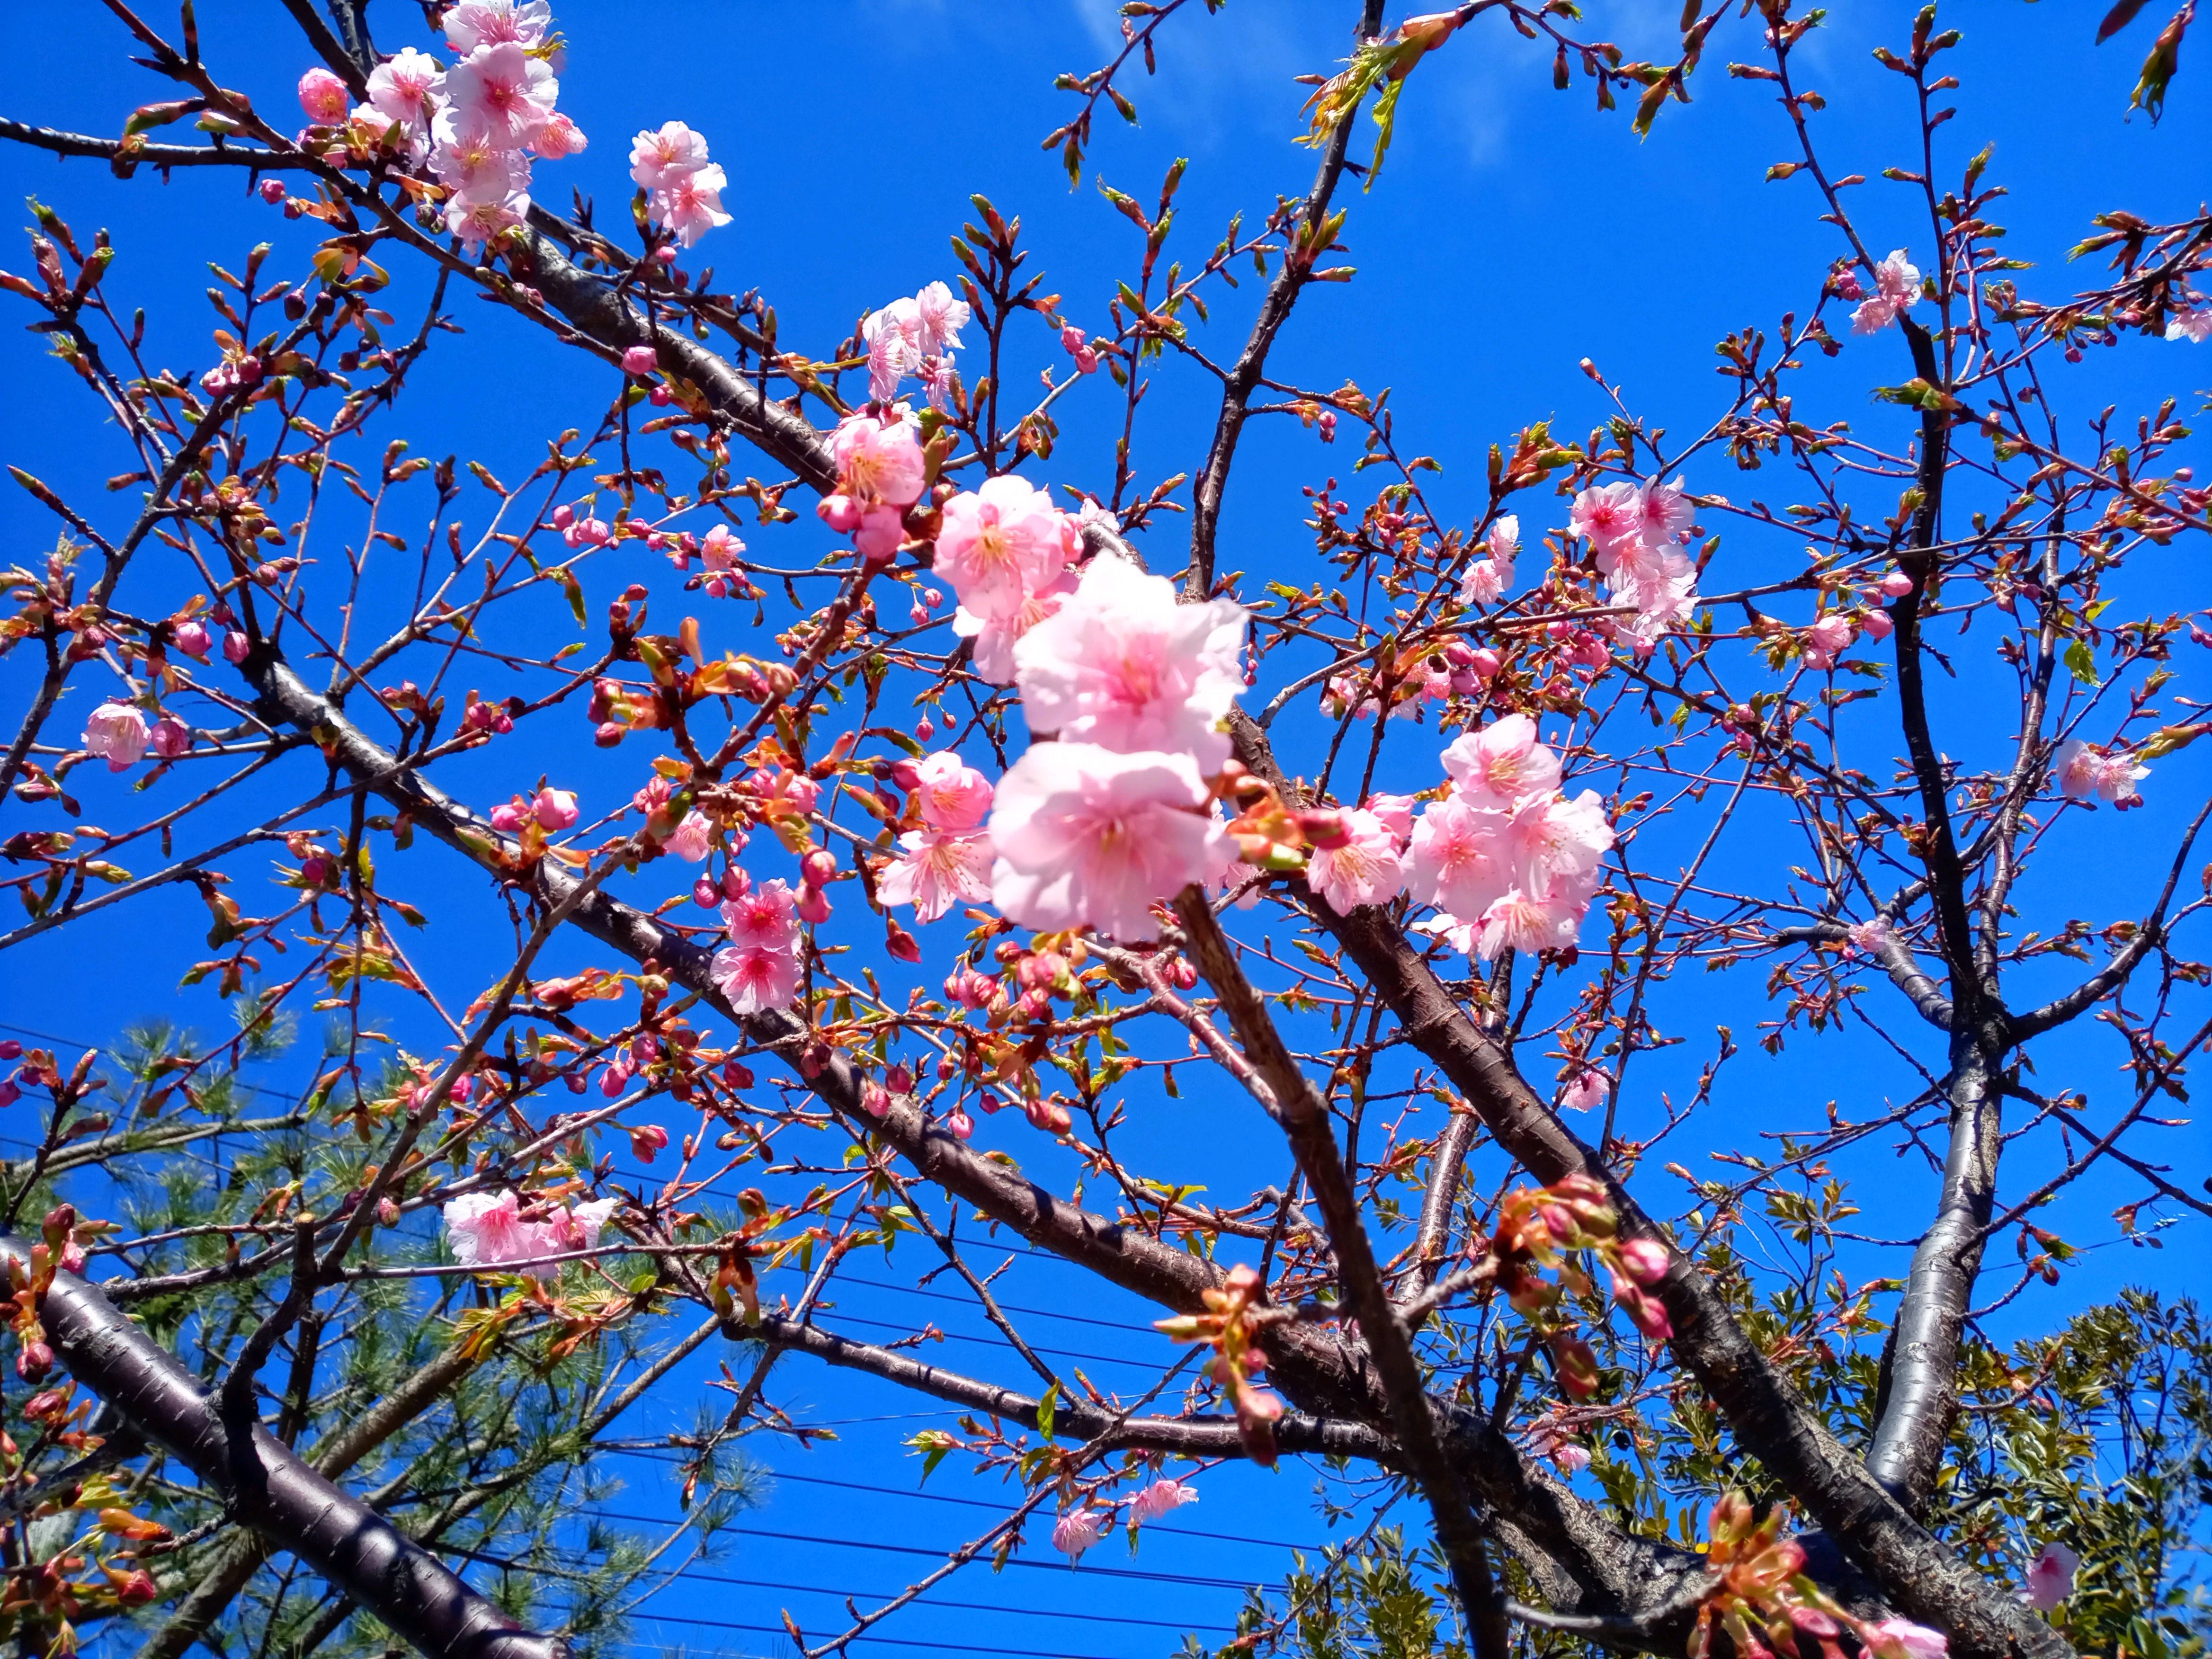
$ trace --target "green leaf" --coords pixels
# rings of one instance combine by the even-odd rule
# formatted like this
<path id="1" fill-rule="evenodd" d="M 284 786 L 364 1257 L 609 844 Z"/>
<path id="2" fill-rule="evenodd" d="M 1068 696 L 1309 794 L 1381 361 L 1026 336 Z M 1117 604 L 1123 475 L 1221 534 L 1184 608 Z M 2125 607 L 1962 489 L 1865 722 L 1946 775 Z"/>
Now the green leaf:
<path id="1" fill-rule="evenodd" d="M 1039 1399 L 1037 1411 L 1039 1432 L 1048 1443 L 1054 1439 L 1054 1422 L 1058 1388 L 1056 1383 L 1048 1387 Z"/>
<path id="2" fill-rule="evenodd" d="M 2100 684 L 2093 653 L 2086 641 L 2076 640 L 2070 642 L 2063 653 L 2063 661 L 2076 678 L 2092 688 Z"/>

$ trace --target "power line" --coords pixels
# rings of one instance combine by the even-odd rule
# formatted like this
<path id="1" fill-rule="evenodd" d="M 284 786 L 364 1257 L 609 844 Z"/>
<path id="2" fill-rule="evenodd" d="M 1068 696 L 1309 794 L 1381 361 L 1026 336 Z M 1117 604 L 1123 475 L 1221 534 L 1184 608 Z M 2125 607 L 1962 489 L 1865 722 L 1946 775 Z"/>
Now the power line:
<path id="1" fill-rule="evenodd" d="M 1060 1572 L 1081 1572 L 1101 1577 L 1239 1589 L 1256 1587 L 1250 1579 L 1152 1572 L 1142 1570 L 1100 1566 L 1085 1569 L 1076 1564 L 1012 1559 L 1004 1564 L 1009 1567 Z M 775 1529 L 730 1525 L 713 1528 L 714 1534 L 754 1537 L 834 1547 L 944 1559 L 951 1550 L 787 1532 Z M 580 1515 L 662 1528 L 680 1528 L 688 1524 L 687 1517 L 653 1517 L 602 1510 L 575 1511 Z"/>
<path id="2" fill-rule="evenodd" d="M 1189 1620 L 1174 1620 L 946 1599 L 932 1595 L 916 1596 L 909 1605 L 1001 1614 L 1011 1617 L 1044 1618 L 1094 1623 L 1139 1626 L 1179 1630 L 1233 1630 L 1235 1626 Z M 685 1571 L 678 1572 L 665 1588 L 698 1583 L 763 1589 L 796 1594 L 831 1595 L 887 1602 L 905 1592 L 895 1590 L 840 1589 Z M 445 1553 L 523 1573 L 544 1571 L 527 1564 L 447 1545 Z"/>
<path id="3" fill-rule="evenodd" d="M 1003 1512 L 1008 1506 L 1002 1503 L 924 1491 L 895 1490 L 878 1485 L 803 1474 L 763 1468 L 757 1472 L 775 1480 L 821 1486 L 868 1493 L 877 1497 L 927 1502 Z M 1226 1538 L 1209 1531 L 1155 1522 L 1146 1523 L 1146 1531 L 1207 1540 L 1213 1542 L 1249 1544 L 1261 1547 L 1317 1552 L 1328 1547 L 1324 1544 L 1239 1536 Z M 681 1449 L 673 1448 L 629 1447 L 613 1455 L 682 1462 Z"/>

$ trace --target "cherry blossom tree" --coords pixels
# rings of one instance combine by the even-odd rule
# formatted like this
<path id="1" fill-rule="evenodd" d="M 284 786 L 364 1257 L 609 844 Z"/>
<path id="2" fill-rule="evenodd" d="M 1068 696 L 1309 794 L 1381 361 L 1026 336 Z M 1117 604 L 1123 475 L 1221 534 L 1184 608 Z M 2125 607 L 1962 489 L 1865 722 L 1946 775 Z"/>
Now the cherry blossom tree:
<path id="1" fill-rule="evenodd" d="M 1045 291 L 1018 221 L 979 195 L 944 271 L 892 272 L 842 340 L 787 341 L 767 293 L 717 291 L 703 260 L 746 261 L 727 151 L 640 85 L 627 213 L 549 208 L 565 168 L 623 148 L 561 110 L 568 42 L 542 0 L 465 0 L 415 15 L 295 1 L 297 112 L 229 91 L 194 25 L 106 1 L 167 93 L 105 137 L 0 121 L 0 137 L 181 191 L 242 175 L 281 225 L 210 291 L 224 325 L 191 373 L 154 362 L 100 235 L 43 204 L 10 301 L 46 337 L 118 473 L 102 501 L 13 474 L 53 520 L 52 550 L 15 561 L 1 635 L 22 706 L 4 757 L 13 962 L 58 963 L 77 922 L 118 905 L 209 932 L 185 991 L 236 1017 L 222 1042 L 145 1031 L 98 1054 L 7 1044 L 3 1099 L 34 1150 L 5 1173 L 15 1371 L 1 1457 L 17 1496 L 0 1623 L 30 1652 L 132 1617 L 157 1656 L 246 1624 L 295 1652 L 394 1641 L 442 1658 L 587 1646 L 659 1552 L 594 1546 L 563 1611 L 520 1575 L 488 1597 L 461 1566 L 543 1570 L 593 1446 L 705 1344 L 735 1345 L 730 1393 L 681 1443 L 687 1495 L 743 1498 L 728 1459 L 799 1364 L 862 1372 L 942 1407 L 914 1449 L 1013 1479 L 1007 1514 L 905 1595 L 792 1638 L 813 1659 L 870 1632 L 941 1576 L 1034 1534 L 1073 1558 L 1192 1504 L 1219 1464 L 1306 1456 L 1382 1500 L 1364 1537 L 1253 1601 L 1240 1645 L 1930 1656 L 2198 1651 L 2207 1627 L 2173 1559 L 2200 1542 L 2207 1344 L 2191 1306 L 2138 1293 L 2003 1349 L 1983 1322 L 2053 1283 L 2080 1248 L 2035 1218 L 2086 1176 L 2129 1183 L 2110 1236 L 2139 1241 L 2212 1212 L 2169 1163 L 2212 970 L 2185 956 L 2206 893 L 2189 675 L 2208 511 L 2179 399 L 2101 410 L 2072 383 L 2118 352 L 2186 379 L 2212 326 L 2212 219 L 2100 215 L 2065 264 L 2016 258 L 1990 161 L 1946 126 L 1972 52 L 1929 6 L 1878 53 L 1918 112 L 1894 136 L 1919 228 L 1884 248 L 1826 155 L 1805 61 L 1822 16 L 1780 0 L 1683 10 L 1676 56 L 1633 61 L 1564 4 L 1487 0 L 1393 24 L 1366 0 L 1343 64 L 1310 78 L 1309 183 L 1166 265 L 1183 164 L 1143 198 L 1102 185 L 1137 234 L 1129 269 L 1081 300 Z M 1410 441 L 1382 396 L 1281 379 L 1273 354 L 1330 284 L 1405 98 L 1504 30 L 1555 49 L 1555 78 L 1649 133 L 1694 84 L 1772 100 L 1776 190 L 1832 231 L 1832 258 L 1726 340 L 1705 425 L 1669 434 L 1591 362 L 1601 423 Z M 409 381 L 471 292 L 556 339 L 606 407 L 522 479 L 408 451 Z M 1110 1394 L 1040 1352 L 994 1295 L 988 1258 L 1015 1239 L 1159 1309 L 1153 1386 Z M 1014 1387 L 852 1335 L 823 1304 L 848 1261 L 902 1241 L 963 1285 L 1034 1381 Z M 1260 422 L 1311 433 L 1310 545 L 1255 579 L 1224 567 L 1228 483 Z M 1759 1018 L 1766 1054 L 1893 1054 L 1911 1088 L 1764 1101 L 1758 1151 L 1726 1122 L 1742 1048 L 1709 1014 L 1717 973 Z M 1124 5 L 1122 47 L 1046 141 L 1082 179 L 1101 100 L 1120 109 L 1195 7 Z M 1202 452 L 1140 465 L 1141 399 L 1170 383 L 1219 398 Z M 1848 1168 L 1924 1170 L 1935 1199 L 1892 1239 L 1856 1232 Z M 289 1109 L 257 1116 L 240 1073 L 307 1018 L 334 1022 Z M 2080 917 L 2069 866 L 2122 864 L 2126 914 Z M 2194 10 L 2156 35 L 2136 102 L 2157 116 Z M 1067 398 L 1121 412 L 1110 453 L 1060 442 Z M 1445 467 L 1485 480 L 1471 520 L 1431 506 Z M 477 872 L 469 903 L 422 902 L 428 866 Z M 1232 1200 L 1218 1170 L 1266 1156 L 1289 1173 Z"/>

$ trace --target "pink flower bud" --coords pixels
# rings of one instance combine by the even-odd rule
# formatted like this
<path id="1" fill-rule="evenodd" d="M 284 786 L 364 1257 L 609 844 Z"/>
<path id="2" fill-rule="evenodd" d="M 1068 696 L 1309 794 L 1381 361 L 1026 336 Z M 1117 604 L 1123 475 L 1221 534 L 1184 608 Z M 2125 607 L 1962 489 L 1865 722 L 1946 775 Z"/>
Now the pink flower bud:
<path id="1" fill-rule="evenodd" d="M 607 721 L 596 727 L 593 734 L 595 745 L 601 747 L 612 747 L 620 744 L 626 732 L 625 726 L 617 722 Z"/>
<path id="2" fill-rule="evenodd" d="M 550 831 L 563 830 L 572 826 L 579 817 L 577 798 L 574 793 L 548 787 L 540 788 L 532 803 L 532 811 L 539 826 Z"/>
<path id="3" fill-rule="evenodd" d="M 243 664 L 248 653 L 251 644 L 243 631 L 233 631 L 226 634 L 222 641 L 222 650 L 226 661 L 234 665 Z"/>
<path id="4" fill-rule="evenodd" d="M 1656 1284 L 1665 1276 L 1668 1266 L 1668 1255 L 1663 1246 L 1655 1240 L 1645 1238 L 1626 1240 L 1619 1248 L 1624 1270 L 1638 1283 L 1647 1286 Z"/>
<path id="5" fill-rule="evenodd" d="M 672 402 L 672 392 L 667 386 L 657 383 L 648 391 L 647 400 L 650 405 L 655 407 L 668 407 Z"/>
<path id="6" fill-rule="evenodd" d="M 1322 410 L 1318 416 L 1316 422 L 1319 434 L 1324 442 L 1334 442 L 1337 421 L 1335 412 L 1332 410 Z"/>
<path id="7" fill-rule="evenodd" d="M 258 193 L 264 203 L 274 205 L 284 202 L 287 195 L 286 188 L 281 180 L 271 179 L 264 179 L 258 185 Z"/>
<path id="8" fill-rule="evenodd" d="M 1912 592 L 1913 582 L 1911 577 L 1900 570 L 1889 572 L 1880 582 L 1880 591 L 1887 597 L 1895 598 L 1902 597 Z"/>
<path id="9" fill-rule="evenodd" d="M 649 345 L 634 345 L 625 349 L 622 357 L 622 367 L 626 374 L 641 378 L 654 374 L 659 366 L 656 349 Z"/>
<path id="10" fill-rule="evenodd" d="M 926 744 L 932 740 L 936 733 L 935 724 L 926 715 L 916 725 L 915 734 L 919 741 Z M 2199 641 L 2200 643 L 2212 642 L 2212 634 Z M 2203 630 L 2196 629 L 2192 626 L 2192 633 L 2202 634 Z"/>
<path id="11" fill-rule="evenodd" d="M 575 516 L 574 507 L 565 503 L 556 507 L 550 516 L 550 523 L 555 529 L 566 531 L 574 520 Z"/>
<path id="12" fill-rule="evenodd" d="M 166 715 L 153 726 L 149 737 L 149 748 L 158 757 L 164 759 L 173 759 L 189 752 L 193 744 L 189 729 L 173 716 Z"/>
<path id="13" fill-rule="evenodd" d="M 828 921 L 831 914 L 831 907 L 823 891 L 819 887 L 805 887 L 794 906 L 794 911 L 799 919 L 811 924 L 819 924 Z"/>
<path id="14" fill-rule="evenodd" d="M 1083 349 L 1086 343 L 1086 336 L 1079 327 L 1073 324 L 1067 324 L 1062 329 L 1060 334 L 1061 342 L 1065 349 L 1073 353 Z"/>
<path id="15" fill-rule="evenodd" d="M 859 501 L 842 494 L 833 494 L 823 498 L 817 504 L 817 515 L 832 531 L 841 534 L 848 534 L 860 528 L 866 511 Z"/>
<path id="16" fill-rule="evenodd" d="M 1479 647 L 1474 651 L 1469 665 L 1476 675 L 1486 679 L 1492 678 L 1498 672 L 1502 665 L 1500 658 L 1495 651 L 1487 647 Z"/>
<path id="17" fill-rule="evenodd" d="M 817 848 L 809 850 L 801 860 L 801 878 L 807 887 L 814 888 L 824 885 L 836 875 L 838 866 L 836 856 L 824 848 Z"/>
<path id="18" fill-rule="evenodd" d="M 654 1161 L 659 1151 L 665 1148 L 669 1143 L 668 1132 L 658 1126 L 632 1127 L 629 1132 L 635 1154 L 643 1162 L 649 1164 Z"/>
<path id="19" fill-rule="evenodd" d="M 51 1348 L 46 1342 L 33 1339 L 21 1345 L 16 1363 L 17 1372 L 26 1382 L 36 1382 L 44 1378 L 51 1370 L 55 1358 Z"/>
<path id="20" fill-rule="evenodd" d="M 511 801 L 494 808 L 489 815 L 489 821 L 494 829 L 503 833 L 514 833 L 520 830 L 524 820 L 523 810 Z"/>
<path id="21" fill-rule="evenodd" d="M 301 866 L 301 879 L 306 885 L 314 888 L 322 888 L 329 885 L 332 874 L 332 865 L 328 858 L 320 854 L 313 854 L 304 860 Z"/>
<path id="22" fill-rule="evenodd" d="M 891 1103 L 890 1093 L 878 1083 L 871 1079 L 864 1084 L 860 1094 L 860 1106 L 869 1115 L 879 1119 L 887 1115 Z"/>
<path id="23" fill-rule="evenodd" d="M 1066 1109 L 1055 1100 L 1034 1100 L 1024 1102 L 1024 1115 L 1034 1127 L 1054 1134 L 1066 1133 L 1072 1127 L 1072 1117 Z"/>
<path id="24" fill-rule="evenodd" d="M 1862 629 L 1868 638 L 1878 641 L 1887 639 L 1893 630 L 1893 623 L 1886 612 L 1877 610 L 1869 611 L 1862 620 Z"/>
<path id="25" fill-rule="evenodd" d="M 671 246 L 663 246 L 655 249 L 653 257 L 656 263 L 665 267 L 673 264 L 678 256 L 676 249 Z"/>
<path id="26" fill-rule="evenodd" d="M 717 908 L 723 899 L 718 884 L 710 878 L 702 876 L 695 884 L 693 893 L 694 902 L 702 908 L 712 909 Z"/>
<path id="27" fill-rule="evenodd" d="M 946 1115 L 944 1121 L 945 1128 L 956 1139 L 964 1143 L 969 1139 L 974 1131 L 973 1120 L 963 1108 L 956 1106 Z"/>
<path id="28" fill-rule="evenodd" d="M 195 617 L 177 624 L 173 631 L 173 643 L 179 651 L 198 660 L 204 660 L 211 647 L 212 641 L 206 625 Z"/>

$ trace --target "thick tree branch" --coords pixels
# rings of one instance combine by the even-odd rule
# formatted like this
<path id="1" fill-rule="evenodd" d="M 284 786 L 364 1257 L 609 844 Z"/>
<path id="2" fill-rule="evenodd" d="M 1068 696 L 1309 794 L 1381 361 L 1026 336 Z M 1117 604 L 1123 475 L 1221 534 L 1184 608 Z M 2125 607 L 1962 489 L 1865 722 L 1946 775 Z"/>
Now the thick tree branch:
<path id="1" fill-rule="evenodd" d="M 57 1357 L 82 1386 L 110 1404 L 138 1432 L 165 1447 L 205 1483 L 238 1521 L 295 1555 L 360 1603 L 429 1659 L 565 1659 L 566 1643 L 525 1630 L 374 1511 L 338 1487 L 258 1425 L 242 1437 L 227 1430 L 218 1410 L 175 1358 L 155 1345 L 93 1287 L 70 1273 L 58 1272 L 40 1304 L 40 1317 Z M 30 1248 L 14 1237 L 0 1235 L 0 1261 L 27 1275 L 32 1269 Z"/>
<path id="2" fill-rule="evenodd" d="M 1343 915 L 1309 894 L 1304 901 L 1391 1007 L 1407 1036 L 1470 1102 L 1502 1148 L 1546 1183 L 1579 1172 L 1605 1184 L 1627 1236 L 1653 1239 L 1668 1250 L 1669 1268 L 1656 1290 L 1673 1322 L 1672 1352 L 1704 1388 L 1743 1447 L 1757 1456 L 1893 1603 L 1910 1616 L 1948 1631 L 1960 1659 L 2057 1659 L 2070 1651 L 2061 1637 L 1957 1558 L 1879 1485 L 1796 1395 L 1737 1323 L 1717 1290 L 1523 1079 L 1510 1057 L 1454 999 L 1417 947 L 1373 907 Z M 1231 714 L 1237 757 L 1291 799 L 1296 793 L 1273 760 L 1265 733 L 1242 714 Z"/>
<path id="3" fill-rule="evenodd" d="M 1310 1185 L 1334 1255 L 1344 1295 L 1373 1360 L 1404 1459 L 1429 1505 L 1480 1659 L 1504 1659 L 1510 1646 L 1505 1613 L 1459 1473 L 1444 1455 L 1418 1358 L 1374 1255 L 1354 1188 L 1340 1157 L 1327 1105 L 1288 1049 L 1223 933 L 1203 890 L 1190 886 L 1175 902 L 1194 963 L 1218 994 L 1249 1062 L 1274 1097 L 1275 1115 Z"/>

